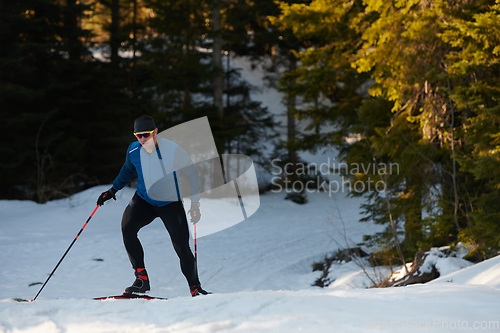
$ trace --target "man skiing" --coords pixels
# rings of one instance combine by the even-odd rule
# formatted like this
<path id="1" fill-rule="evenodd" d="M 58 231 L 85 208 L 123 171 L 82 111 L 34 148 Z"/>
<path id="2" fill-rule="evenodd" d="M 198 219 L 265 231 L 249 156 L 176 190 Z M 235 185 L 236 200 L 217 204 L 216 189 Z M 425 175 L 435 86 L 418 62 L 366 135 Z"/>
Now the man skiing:
<path id="1" fill-rule="evenodd" d="M 96 203 L 100 206 L 112 198 L 116 200 L 115 193 L 126 186 L 136 172 L 138 176 L 137 190 L 124 212 L 121 225 L 124 244 L 135 273 L 136 279 L 133 284 L 125 289 L 125 293 L 141 294 L 150 291 L 150 282 L 145 267 L 143 249 L 137 235 L 139 230 L 150 223 L 157 217 L 161 218 L 170 236 L 174 248 L 180 260 L 181 270 L 188 282 L 192 297 L 209 294 L 200 287 L 195 259 L 189 246 L 189 231 L 185 213 L 181 198 L 181 185 L 176 171 L 182 172 L 187 178 L 189 183 L 191 203 L 190 214 L 192 223 L 197 223 L 200 219 L 199 201 L 200 185 L 198 173 L 191 160 L 184 149 L 171 141 L 157 137 L 158 130 L 152 117 L 144 115 L 136 119 L 134 123 L 134 134 L 138 140 L 128 147 L 126 159 L 121 171 L 115 179 L 111 188 L 100 195 Z"/>

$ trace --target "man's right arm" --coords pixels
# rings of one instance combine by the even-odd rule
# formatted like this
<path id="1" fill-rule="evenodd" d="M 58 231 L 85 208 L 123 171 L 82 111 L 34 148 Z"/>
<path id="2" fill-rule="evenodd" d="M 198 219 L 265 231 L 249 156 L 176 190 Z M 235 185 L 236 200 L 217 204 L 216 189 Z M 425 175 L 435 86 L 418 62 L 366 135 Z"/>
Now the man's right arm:
<path id="1" fill-rule="evenodd" d="M 115 179 L 113 183 L 113 188 L 118 191 L 125 187 L 130 181 L 135 174 L 136 170 L 133 164 L 131 163 L 130 158 L 130 145 L 128 150 L 127 148 L 127 154 L 125 162 L 122 167 L 119 174 L 118 175 Z"/>
<path id="2" fill-rule="evenodd" d="M 126 186 L 136 172 L 134 165 L 130 162 L 130 145 L 128 150 L 127 148 L 127 154 L 125 162 L 120 171 L 119 175 L 115 179 L 111 188 L 100 195 L 97 201 L 97 205 L 102 206 L 107 200 L 114 199 L 116 202 L 116 195 L 115 197 L 116 192 Z"/>

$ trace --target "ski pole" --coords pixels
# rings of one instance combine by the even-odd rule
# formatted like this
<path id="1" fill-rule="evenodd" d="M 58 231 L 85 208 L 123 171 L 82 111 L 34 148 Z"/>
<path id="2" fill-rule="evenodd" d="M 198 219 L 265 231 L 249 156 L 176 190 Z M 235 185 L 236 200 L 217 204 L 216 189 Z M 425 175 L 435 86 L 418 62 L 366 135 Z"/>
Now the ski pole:
<path id="1" fill-rule="evenodd" d="M 196 274 L 197 272 L 197 243 L 196 228 L 196 224 L 194 224 L 194 240 L 195 256 L 195 262 Z"/>
<path id="2" fill-rule="evenodd" d="M 196 276 L 198 276 L 197 253 L 197 239 L 196 222 L 194 225 L 194 244 L 195 266 L 195 272 Z"/>
<path id="3" fill-rule="evenodd" d="M 34 298 L 33 299 L 34 302 L 50 279 L 61 263 L 73 245 L 79 237 L 94 214 L 99 207 L 99 205 L 97 205 L 97 206 L 87 220 L 70 245 L 66 251 L 53 270 Z"/>

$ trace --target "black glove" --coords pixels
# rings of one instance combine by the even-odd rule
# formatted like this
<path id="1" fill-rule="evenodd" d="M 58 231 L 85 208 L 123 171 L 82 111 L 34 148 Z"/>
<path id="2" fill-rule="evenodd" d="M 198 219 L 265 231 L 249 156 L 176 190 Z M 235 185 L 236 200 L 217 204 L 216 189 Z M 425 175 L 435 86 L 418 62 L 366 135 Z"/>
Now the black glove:
<path id="1" fill-rule="evenodd" d="M 107 191 L 103 192 L 99 197 L 97 201 L 97 205 L 102 206 L 106 201 L 111 199 L 112 197 L 116 202 L 116 197 L 115 195 L 117 191 L 112 187 Z"/>
<path id="2" fill-rule="evenodd" d="M 200 204 L 199 202 L 193 202 L 192 201 L 190 210 L 189 212 L 191 217 L 191 221 L 194 225 L 195 224 L 200 220 L 201 216 L 200 209 L 199 210 Z"/>

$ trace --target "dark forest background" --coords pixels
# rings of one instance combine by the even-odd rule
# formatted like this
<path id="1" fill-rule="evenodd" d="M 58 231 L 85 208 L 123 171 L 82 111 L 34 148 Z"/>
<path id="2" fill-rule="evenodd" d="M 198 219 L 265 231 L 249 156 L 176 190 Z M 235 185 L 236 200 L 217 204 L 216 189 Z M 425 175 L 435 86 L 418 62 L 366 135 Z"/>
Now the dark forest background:
<path id="1" fill-rule="evenodd" d="M 492 0 L 390 0 L 316 0 L 312 1 L 228 0 L 107 0 L 44 0 L 0 1 L 0 150 L 1 198 L 45 201 L 66 196 L 88 187 L 112 181 L 123 162 L 125 149 L 132 140 L 133 119 L 144 113 L 154 116 L 160 130 L 200 116 L 208 116 L 220 152 L 247 154 L 266 164 L 262 148 L 275 137 L 275 123 L 268 109 L 250 98 L 252 88 L 236 70 L 222 66 L 226 56 L 246 56 L 265 67 L 269 85 L 282 91 L 287 112 L 287 140 L 279 141 L 275 153 L 294 165 L 299 162 L 297 151 L 336 147 L 344 163 L 351 164 L 399 164 L 398 174 L 385 174 L 376 170 L 344 176 L 359 182 L 381 181 L 387 190 L 357 193 L 365 198 L 366 219 L 386 226 L 386 231 L 365 238 L 365 244 L 378 247 L 382 259 L 406 262 L 418 251 L 433 246 L 464 244 L 471 246 L 471 259 L 480 260 L 497 254 L 500 248 L 500 3 Z M 308 126 L 299 131 L 298 121 Z"/>

